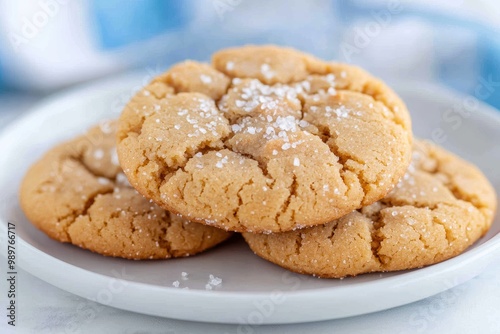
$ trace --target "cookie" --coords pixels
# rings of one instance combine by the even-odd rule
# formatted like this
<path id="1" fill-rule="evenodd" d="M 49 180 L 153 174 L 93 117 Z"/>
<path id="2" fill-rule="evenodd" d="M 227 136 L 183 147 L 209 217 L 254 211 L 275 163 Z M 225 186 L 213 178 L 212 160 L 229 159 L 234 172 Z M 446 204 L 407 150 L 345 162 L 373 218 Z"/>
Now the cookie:
<path id="1" fill-rule="evenodd" d="M 371 272 L 403 270 L 422 267 L 443 261 L 461 253 L 487 232 L 492 222 L 496 208 L 496 195 L 490 183 L 475 166 L 428 142 L 415 142 L 412 162 L 407 173 L 396 187 L 386 198 L 324 225 L 286 233 L 269 235 L 244 233 L 243 236 L 253 251 L 261 257 L 285 268 L 299 273 L 310 274 L 328 278 L 338 278 Z"/>
<path id="2" fill-rule="evenodd" d="M 382 82 L 359 68 L 344 64 L 326 62 L 295 50 L 270 46 L 247 46 L 220 51 L 213 56 L 211 65 L 190 61 L 178 64 L 152 82 L 131 99 L 120 117 L 117 144 L 121 166 L 133 186 L 140 192 L 164 208 L 198 222 L 233 231 L 280 232 L 308 226 L 323 224 L 383 198 L 403 176 L 410 162 L 412 137 L 410 119 L 406 107 L 396 94 Z"/>
<path id="3" fill-rule="evenodd" d="M 59 145 L 48 152 L 28 170 L 20 189 L 20 204 L 28 219 L 38 228 L 57 241 L 70 243 L 103 255 L 133 259 L 161 259 L 186 256 L 198 253 L 214 246 L 228 238 L 230 233 L 212 227 L 190 222 L 166 211 L 142 196 L 130 186 L 118 163 L 115 147 L 115 124 L 107 122 L 90 130 L 86 134 L 75 139 Z"/>

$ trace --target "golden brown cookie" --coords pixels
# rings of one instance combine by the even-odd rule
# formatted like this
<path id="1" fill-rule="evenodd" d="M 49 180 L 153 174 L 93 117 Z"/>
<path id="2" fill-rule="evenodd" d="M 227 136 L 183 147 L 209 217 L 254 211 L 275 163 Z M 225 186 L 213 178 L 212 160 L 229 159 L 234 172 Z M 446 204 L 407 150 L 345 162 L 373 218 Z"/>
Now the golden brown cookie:
<path id="1" fill-rule="evenodd" d="M 89 131 L 83 136 L 59 145 L 48 152 L 28 170 L 20 189 L 20 202 L 23 210 L 30 221 L 50 237 L 61 242 L 67 242 L 103 255 L 134 259 L 160 259 L 193 255 L 216 245 L 228 238 L 230 233 L 211 227 L 189 222 L 164 210 L 145 198 L 130 186 L 118 163 L 115 148 L 115 123 L 105 122 Z"/>
<path id="2" fill-rule="evenodd" d="M 433 264 L 458 255 L 487 232 L 492 222 L 496 208 L 496 195 L 491 185 L 481 172 L 473 165 L 434 145 L 426 142 L 419 142 L 415 144 L 412 162 L 406 175 L 396 187 L 386 198 L 324 225 L 285 233 L 268 235 L 244 233 L 244 238 L 256 254 L 276 264 L 296 272 L 324 277 L 337 278 L 371 272 L 404 270 Z"/>
<path id="3" fill-rule="evenodd" d="M 118 135 L 118 154 L 125 174 L 137 190 L 163 207 L 195 221 L 233 231 L 278 232 L 325 223 L 384 197 L 402 177 L 410 162 L 412 136 L 409 116 L 405 105 L 389 87 L 359 68 L 344 64 L 326 62 L 292 49 L 269 46 L 247 46 L 218 52 L 213 56 L 212 65 L 189 61 L 174 66 L 134 96 L 121 114 Z"/>

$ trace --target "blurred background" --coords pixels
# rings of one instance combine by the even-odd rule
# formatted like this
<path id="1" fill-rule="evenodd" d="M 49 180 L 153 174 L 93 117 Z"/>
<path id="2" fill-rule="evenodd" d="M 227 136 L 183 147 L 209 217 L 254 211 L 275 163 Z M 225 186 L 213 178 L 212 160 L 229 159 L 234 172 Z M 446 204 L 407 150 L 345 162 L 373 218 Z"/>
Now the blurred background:
<path id="1" fill-rule="evenodd" d="M 389 82 L 418 81 L 435 83 L 473 96 L 499 109 L 500 106 L 500 68 L 500 1 L 496 0 L 302 0 L 135 0 L 0 0 L 0 126 L 4 125 L 27 110 L 41 99 L 73 85 L 130 70 L 143 70 L 151 76 L 159 74 L 173 63 L 187 58 L 208 61 L 212 52 L 223 47 L 252 43 L 271 43 L 295 47 L 322 57 L 360 65 Z"/>

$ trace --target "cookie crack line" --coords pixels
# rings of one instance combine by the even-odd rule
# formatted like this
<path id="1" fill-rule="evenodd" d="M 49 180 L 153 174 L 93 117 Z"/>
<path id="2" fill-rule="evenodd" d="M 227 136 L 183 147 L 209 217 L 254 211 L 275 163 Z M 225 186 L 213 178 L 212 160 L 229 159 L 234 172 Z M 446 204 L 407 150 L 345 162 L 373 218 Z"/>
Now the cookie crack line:
<path id="1" fill-rule="evenodd" d="M 380 254 L 380 250 L 381 252 L 383 238 L 379 237 L 378 233 L 379 233 L 380 229 L 385 225 L 381 222 L 379 222 L 380 226 L 375 227 L 374 225 L 370 226 L 370 247 L 372 255 L 376 262 L 377 262 L 379 266 L 382 266 L 385 261 L 387 261 L 387 259 L 384 260 Z"/>
<path id="2" fill-rule="evenodd" d="M 280 222 L 280 217 L 284 214 L 285 214 L 291 204 L 291 200 L 292 198 L 297 196 L 297 187 L 298 187 L 296 174 L 295 176 L 295 173 L 292 177 L 292 183 L 289 189 L 289 194 L 287 198 L 285 199 L 281 205 L 280 209 L 277 213 L 275 219 L 276 224 L 277 224 L 279 229 L 282 230 L 282 226 Z"/>
<path id="3" fill-rule="evenodd" d="M 115 181 L 116 175 L 115 178 L 110 178 L 106 176 L 103 174 L 99 174 L 95 172 L 86 164 L 84 162 L 82 157 L 85 153 L 86 152 L 82 152 L 80 155 L 76 156 L 71 156 L 67 157 L 67 160 L 72 161 L 76 163 L 92 176 L 96 178 L 101 178 L 99 177 L 105 178 L 110 181 L 113 182 Z"/>
<path id="4" fill-rule="evenodd" d="M 111 193 L 114 191 L 112 187 L 111 189 L 101 189 L 93 193 L 88 197 L 81 210 L 82 211 L 74 211 L 68 214 L 63 217 L 58 217 L 58 221 L 68 220 L 68 223 L 62 228 L 67 238 L 69 243 L 72 243 L 72 239 L 70 234 L 68 231 L 73 224 L 75 223 L 77 218 L 81 216 L 87 216 L 90 209 L 94 203 L 97 196 Z M 76 156 L 70 155 L 61 161 L 70 161 L 75 162 L 78 166 L 82 168 L 91 175 L 96 178 L 102 177 L 108 180 L 113 183 L 116 181 L 110 179 L 103 175 L 100 175 L 91 170 L 82 160 L 82 156 L 85 152 L 81 152 L 81 154 Z"/>
<path id="5" fill-rule="evenodd" d="M 65 225 L 64 230 L 65 233 L 70 243 L 72 243 L 72 239 L 70 234 L 68 231 L 70 228 L 76 221 L 78 217 L 88 216 L 88 212 L 92 206 L 95 202 L 95 201 L 98 196 L 113 193 L 113 189 L 109 189 L 107 190 L 101 190 L 96 192 L 90 196 L 89 197 L 85 203 L 81 211 L 82 212 L 74 212 L 68 215 L 63 219 L 67 219 L 71 217 L 71 218 L 67 225 Z"/>
<path id="6" fill-rule="evenodd" d="M 446 182 L 448 183 L 443 183 L 443 184 L 450 192 L 454 197 L 457 200 L 463 201 L 470 204 L 480 211 L 483 215 L 487 218 L 484 212 L 483 213 L 483 209 L 489 209 L 487 205 L 483 203 L 479 203 L 473 199 L 469 196 L 465 196 L 459 191 L 458 190 L 456 185 L 451 182 Z M 451 175 L 447 174 L 445 174 L 449 176 Z"/>
<path id="7" fill-rule="evenodd" d="M 453 242 L 454 240 L 455 239 L 451 237 L 452 232 L 448 226 L 437 217 L 433 215 L 432 219 L 432 223 L 438 225 L 442 226 L 445 232 L 445 236 L 449 247 Z M 420 232 L 419 235 L 421 235 Z"/>
<path id="8" fill-rule="evenodd" d="M 160 234 L 166 237 L 162 238 L 159 235 L 156 241 L 159 243 L 160 247 L 164 248 L 169 255 L 174 255 L 171 243 L 168 239 L 168 228 L 169 230 L 172 224 L 171 217 L 169 217 L 169 221 L 168 226 L 164 227 L 161 228 L 162 234 Z"/>
<path id="9" fill-rule="evenodd" d="M 451 195 L 458 201 L 462 201 L 470 204 L 474 207 L 487 219 L 488 218 L 483 211 L 485 209 L 490 209 L 486 203 L 479 201 L 477 192 L 475 193 L 471 196 L 472 195 L 466 195 L 459 191 L 457 184 L 453 180 L 453 174 L 446 170 L 445 170 L 443 166 L 444 162 L 442 157 L 438 157 L 436 153 L 434 148 L 428 147 L 429 153 L 428 151 L 429 156 L 433 161 L 436 164 L 432 170 L 430 171 L 426 169 L 420 171 L 426 174 L 431 176 L 435 176 L 439 174 L 443 174 L 447 177 L 448 181 L 438 180 L 441 185 L 448 189 Z M 422 141 L 423 144 L 429 145 L 427 141 Z M 451 154 L 452 153 L 447 153 L 448 158 Z M 452 205 L 453 203 L 449 204 Z"/>
<path id="10" fill-rule="evenodd" d="M 234 214 L 233 212 L 234 217 L 238 217 L 238 213 L 243 204 L 243 200 L 241 194 L 245 187 L 250 185 L 254 183 L 253 179 L 249 179 L 246 183 L 242 184 L 240 188 L 236 193 L 239 202 L 235 209 Z M 228 187 L 231 185 L 229 184 L 227 187 Z"/>
<path id="11" fill-rule="evenodd" d="M 300 251 L 302 247 L 303 239 L 304 235 L 302 233 L 298 233 L 297 236 L 295 243 L 295 254 L 298 255 L 300 254 Z"/>

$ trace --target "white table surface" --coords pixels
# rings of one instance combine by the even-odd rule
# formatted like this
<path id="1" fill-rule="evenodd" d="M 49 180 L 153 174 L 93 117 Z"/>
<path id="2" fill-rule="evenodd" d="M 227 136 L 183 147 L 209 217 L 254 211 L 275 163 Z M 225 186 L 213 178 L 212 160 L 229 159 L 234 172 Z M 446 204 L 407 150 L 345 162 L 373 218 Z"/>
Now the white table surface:
<path id="1" fill-rule="evenodd" d="M 133 334 L 214 333 L 298 333 L 421 333 L 500 333 L 500 258 L 497 258 L 484 273 L 468 282 L 430 298 L 398 308 L 362 316 L 307 324 L 256 326 L 223 325 L 189 322 L 155 317 L 119 310 L 86 300 L 54 287 L 22 270 L 18 271 L 18 294 L 17 298 L 18 316 L 15 331 L 11 326 L 7 326 L 3 314 L 0 323 L 0 333 L 104 333 L 108 334 L 119 333 Z M 0 96 L 0 129 L 29 107 L 36 99 L 28 96 L 6 97 Z M 5 296 L 2 294 L 1 306 L 3 310 Z"/>

